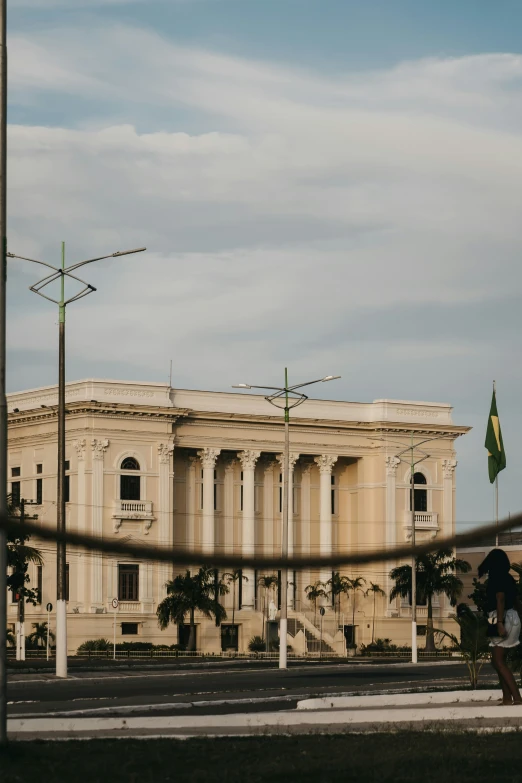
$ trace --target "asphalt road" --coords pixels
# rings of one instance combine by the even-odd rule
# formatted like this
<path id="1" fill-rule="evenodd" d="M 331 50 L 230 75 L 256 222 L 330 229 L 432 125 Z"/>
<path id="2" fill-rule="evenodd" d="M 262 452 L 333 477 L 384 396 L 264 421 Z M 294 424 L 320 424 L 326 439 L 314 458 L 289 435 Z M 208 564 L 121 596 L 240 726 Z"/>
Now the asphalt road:
<path id="1" fill-rule="evenodd" d="M 170 714 L 210 714 L 285 709 L 292 709 L 300 699 L 318 695 L 401 690 L 437 686 L 455 687 L 467 684 L 467 672 L 463 663 L 438 663 L 362 664 L 306 664 L 295 666 L 286 671 L 255 665 L 240 669 L 214 670 L 106 672 L 76 672 L 67 680 L 57 680 L 50 674 L 14 675 L 8 685 L 9 715 L 71 715 L 108 716 Z M 494 688 L 495 677 L 488 667 L 484 667 L 481 680 Z"/>

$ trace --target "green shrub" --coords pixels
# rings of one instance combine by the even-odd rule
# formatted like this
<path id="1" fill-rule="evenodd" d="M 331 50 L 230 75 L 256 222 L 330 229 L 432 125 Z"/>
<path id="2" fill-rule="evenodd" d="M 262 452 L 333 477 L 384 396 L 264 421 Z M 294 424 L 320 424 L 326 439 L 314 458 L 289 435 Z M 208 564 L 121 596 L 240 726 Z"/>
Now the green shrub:
<path id="1" fill-rule="evenodd" d="M 100 638 L 101 639 L 88 640 L 82 643 L 78 648 L 77 653 L 89 652 L 98 651 L 106 651 L 111 649 L 112 645 L 110 641 L 106 639 Z"/>
<path id="2" fill-rule="evenodd" d="M 252 637 L 249 642 L 248 647 L 249 651 L 254 652 L 264 652 L 266 649 L 266 643 L 262 636 L 257 635 Z"/>

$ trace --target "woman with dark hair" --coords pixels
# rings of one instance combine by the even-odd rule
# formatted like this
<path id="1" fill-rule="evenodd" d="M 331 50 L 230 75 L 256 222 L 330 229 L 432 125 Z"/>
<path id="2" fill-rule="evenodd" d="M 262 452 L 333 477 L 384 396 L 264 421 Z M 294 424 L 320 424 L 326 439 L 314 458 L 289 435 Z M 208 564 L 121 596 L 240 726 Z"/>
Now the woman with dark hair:
<path id="1" fill-rule="evenodd" d="M 487 609 L 490 623 L 496 623 L 498 635 L 490 637 L 490 647 L 492 647 L 492 664 L 498 675 L 503 695 L 503 705 L 522 704 L 522 698 L 512 673 L 505 661 L 505 649 L 518 646 L 521 626 L 519 613 L 522 613 L 522 604 L 518 597 L 517 584 L 509 572 L 511 567 L 507 554 L 502 549 L 492 549 L 477 569 L 479 578 L 487 574 L 488 578 L 486 593 Z"/>

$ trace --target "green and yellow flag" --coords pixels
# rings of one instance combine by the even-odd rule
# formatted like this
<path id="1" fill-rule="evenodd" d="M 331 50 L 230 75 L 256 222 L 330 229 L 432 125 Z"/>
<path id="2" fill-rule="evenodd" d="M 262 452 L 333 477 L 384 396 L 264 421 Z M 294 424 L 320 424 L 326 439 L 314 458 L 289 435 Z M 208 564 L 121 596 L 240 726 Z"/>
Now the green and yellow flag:
<path id="1" fill-rule="evenodd" d="M 485 446 L 488 451 L 488 468 L 490 483 L 494 482 L 499 472 L 506 467 L 506 460 L 496 402 L 496 394 L 494 390 L 493 393 L 491 407 L 487 427 Z"/>

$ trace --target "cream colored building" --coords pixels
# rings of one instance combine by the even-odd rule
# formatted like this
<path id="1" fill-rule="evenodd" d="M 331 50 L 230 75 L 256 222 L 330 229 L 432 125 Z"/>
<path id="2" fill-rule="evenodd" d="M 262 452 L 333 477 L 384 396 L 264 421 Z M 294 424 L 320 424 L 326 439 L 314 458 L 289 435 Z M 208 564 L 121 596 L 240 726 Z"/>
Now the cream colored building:
<path id="1" fill-rule="evenodd" d="M 261 395 L 180 390 L 164 384 L 87 380 L 67 384 L 67 527 L 99 536 L 143 540 L 161 547 L 187 548 L 203 552 L 280 554 L 281 547 L 282 472 L 283 420 Z M 297 409 L 291 423 L 291 474 L 290 553 L 328 554 L 395 546 L 411 539 L 409 495 L 410 467 L 395 457 L 414 436 L 440 438 L 429 443 L 430 456 L 418 469 L 416 533 L 418 539 L 452 534 L 455 528 L 455 439 L 469 429 L 452 423 L 451 407 L 446 404 L 384 400 L 367 403 L 310 400 Z M 177 627 L 161 632 L 154 613 L 174 572 L 167 566 L 69 549 L 68 648 L 72 654 L 83 640 L 113 636 L 112 598 L 118 598 L 117 641 L 149 641 L 168 644 L 178 643 Z M 56 386 L 9 394 L 9 483 L 13 492 L 38 503 L 30 508 L 44 526 L 56 521 Z M 306 599 L 304 588 L 321 577 L 325 582 L 332 573 L 310 570 L 289 575 L 290 643 L 296 652 L 313 651 L 319 635 L 311 604 Z M 266 602 L 277 599 L 276 590 L 268 596 L 257 582 L 264 573 L 245 569 L 240 596 L 236 593 L 235 622 L 238 626 L 239 648 L 245 650 L 252 635 L 263 633 Z M 411 610 L 407 603 L 377 597 L 375 635 L 403 643 L 409 642 Z M 26 623 L 46 620 L 46 602 L 55 603 L 55 561 L 52 544 L 44 543 L 44 569 L 31 566 L 31 580 L 42 587 L 42 605 L 26 610 Z M 326 641 L 335 650 L 342 651 L 343 626 L 352 626 L 352 601 L 343 597 L 340 618 L 336 618 L 328 601 L 323 630 Z M 357 644 L 371 641 L 374 600 L 357 593 L 355 619 Z M 380 563 L 341 571 L 376 583 L 390 594 L 389 565 Z M 197 648 L 216 652 L 222 649 L 221 629 L 199 616 Z M 435 609 L 436 621 L 443 624 L 451 608 L 442 601 Z M 233 591 L 223 599 L 231 624 Z M 14 623 L 16 606 L 8 610 Z M 419 608 L 419 624 L 426 609 Z"/>

